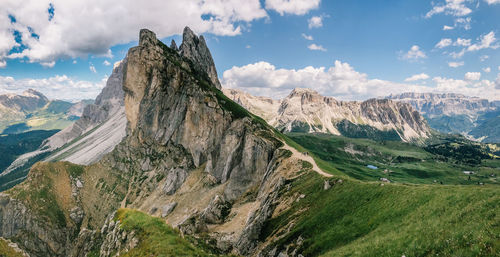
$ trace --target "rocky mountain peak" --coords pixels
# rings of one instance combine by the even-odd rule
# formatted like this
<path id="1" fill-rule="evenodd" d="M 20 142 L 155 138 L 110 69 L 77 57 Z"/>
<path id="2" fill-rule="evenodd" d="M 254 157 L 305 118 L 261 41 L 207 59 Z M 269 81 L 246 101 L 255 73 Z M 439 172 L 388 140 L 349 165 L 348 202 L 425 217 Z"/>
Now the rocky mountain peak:
<path id="1" fill-rule="evenodd" d="M 13 110 L 21 112 L 30 112 L 43 107 L 50 101 L 46 96 L 39 92 L 33 89 L 28 89 L 19 95 L 13 94 L 8 94 L 0 95 L 0 105 L 2 105 Z"/>
<path id="2" fill-rule="evenodd" d="M 206 44 L 205 40 L 203 36 L 197 36 L 189 27 L 185 27 L 183 33 L 183 42 L 179 48 L 180 54 L 193 62 L 197 66 L 202 70 L 207 73 L 213 84 L 219 89 L 221 89 L 220 83 L 218 79 L 217 73 L 213 59 L 211 54 Z"/>
<path id="3" fill-rule="evenodd" d="M 170 46 L 171 49 L 177 51 L 179 50 L 175 41 L 175 40 L 172 39 Z"/>
<path id="4" fill-rule="evenodd" d="M 296 88 L 286 97 L 270 104 L 262 98 L 256 97 L 243 93 L 225 91 L 229 97 L 238 102 L 267 121 L 273 126 L 280 130 L 287 132 L 318 132 L 349 136 L 381 137 L 395 139 L 400 139 L 404 141 L 417 141 L 430 135 L 430 129 L 423 117 L 408 104 L 393 101 L 386 99 L 370 99 L 363 102 L 347 101 L 339 101 L 332 97 L 321 96 L 316 90 L 304 88 Z M 366 134 L 364 130 L 372 130 L 378 132 Z"/>
<path id="5" fill-rule="evenodd" d="M 153 32 L 147 29 L 142 29 L 140 30 L 139 41 L 139 46 L 143 46 L 146 47 L 150 45 L 156 45 L 157 41 L 156 34 Z"/>
<path id="6" fill-rule="evenodd" d="M 27 89 L 29 90 L 25 90 L 22 94 L 24 96 L 29 97 L 42 99 L 48 102 L 49 101 L 47 97 L 40 92 L 34 89 Z"/>

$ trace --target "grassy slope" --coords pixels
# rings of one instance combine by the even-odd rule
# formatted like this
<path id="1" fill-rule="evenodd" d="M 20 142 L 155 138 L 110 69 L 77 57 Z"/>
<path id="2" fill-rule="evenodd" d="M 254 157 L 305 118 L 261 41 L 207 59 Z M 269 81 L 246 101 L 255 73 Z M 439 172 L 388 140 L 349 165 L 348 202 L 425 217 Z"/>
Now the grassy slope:
<path id="1" fill-rule="evenodd" d="M 396 184 L 386 184 L 362 182 L 351 179 L 344 179 L 343 183 L 338 183 L 328 190 L 323 190 L 323 179 L 316 174 L 310 173 L 293 182 L 293 189 L 284 193 L 290 196 L 304 193 L 306 197 L 298 202 L 293 202 L 291 209 L 269 221 L 264 235 L 269 235 L 292 220 L 295 224 L 290 234 L 278 242 L 283 243 L 293 243 L 300 235 L 305 239 L 302 249 L 304 256 L 315 256 L 319 255 L 334 256 L 436 256 L 493 256 L 500 251 L 500 220 L 497 213 L 500 202 L 500 192 L 496 185 L 470 188 L 470 186 L 450 186 L 428 185 L 413 186 Z M 333 184 L 336 179 L 330 179 Z"/>
<path id="2" fill-rule="evenodd" d="M 77 165 L 67 162 L 59 162 L 55 163 L 39 162 L 34 165 L 31 169 L 27 180 L 6 192 L 10 194 L 15 198 L 20 200 L 31 210 L 39 214 L 39 218 L 57 227 L 73 226 L 73 221 L 69 218 L 69 211 L 75 204 L 71 190 L 71 177 L 75 178 L 81 175 L 84 171 L 84 166 Z"/>
<path id="3" fill-rule="evenodd" d="M 368 181 L 378 180 L 383 176 L 393 181 L 407 183 L 432 183 L 436 180 L 445 184 L 476 184 L 480 182 L 491 184 L 498 184 L 497 178 L 500 174 L 500 160 L 485 160 L 479 165 L 470 165 L 461 163 L 451 159 L 446 159 L 430 153 L 415 145 L 395 141 L 377 142 L 366 139 L 355 139 L 323 134 L 308 134 L 292 133 L 287 135 L 302 146 L 302 152 L 306 149 L 312 153 L 321 168 L 333 174 L 343 173 L 357 179 Z M 471 180 L 467 180 L 469 176 L 462 173 L 467 170 L 475 171 L 477 173 L 471 176 Z M 365 167 L 370 164 L 377 166 L 377 171 Z M 345 152 L 346 148 L 353 149 L 354 153 Z M 387 169 L 392 172 L 383 172 Z"/>
<path id="4" fill-rule="evenodd" d="M 153 217 L 137 210 L 125 209 L 118 209 L 115 219 L 121 221 L 121 228 L 127 231 L 135 231 L 139 237 L 139 245 L 135 248 L 126 253 L 121 254 L 120 256 L 129 257 L 136 256 L 138 257 L 147 256 L 216 256 L 194 245 L 186 239 L 180 237 L 179 232 L 168 225 L 161 219 Z"/>
<path id="5" fill-rule="evenodd" d="M 8 245 L 8 242 L 1 238 L 0 239 L 0 256 L 3 257 L 23 257 L 23 254 L 14 250 L 13 248 Z"/>

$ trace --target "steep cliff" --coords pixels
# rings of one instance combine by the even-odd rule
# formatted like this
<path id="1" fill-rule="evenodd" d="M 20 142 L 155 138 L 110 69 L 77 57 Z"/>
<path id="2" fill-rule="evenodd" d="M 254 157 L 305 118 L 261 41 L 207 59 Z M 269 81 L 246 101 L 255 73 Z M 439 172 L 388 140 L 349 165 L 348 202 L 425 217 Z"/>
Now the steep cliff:
<path id="1" fill-rule="evenodd" d="M 202 47 L 187 55 L 182 46 L 205 44 L 187 28 L 184 32 L 184 41 L 179 50 L 165 46 L 150 30 L 141 30 L 138 46 L 130 49 L 123 67 L 124 112 L 127 120 L 126 137 L 108 154 L 99 161 L 88 166 L 79 166 L 66 163 L 46 163 L 35 165 L 26 181 L 7 192 L 4 198 L 9 199 L 0 211 L 1 218 L 6 227 L 0 235 L 11 238 L 30 253 L 40 256 L 83 256 L 98 249 L 102 257 L 114 252 L 129 250 L 115 240 L 130 240 L 116 235 L 118 230 L 109 228 L 114 212 L 121 207 L 137 209 L 165 219 L 169 225 L 176 227 L 184 234 L 190 234 L 202 241 L 204 236 L 216 243 L 213 251 L 249 255 L 256 251 L 261 240 L 259 235 L 278 204 L 281 190 L 302 168 L 301 161 L 289 157 L 288 151 L 280 148 L 283 144 L 272 127 L 225 96 L 213 81 L 214 64 L 200 64 L 199 60 L 211 60 L 210 54 Z M 22 235 L 31 235 L 30 241 L 21 241 Z M 38 194 L 47 195 L 46 199 L 36 199 Z M 247 220 L 251 212 L 254 218 Z"/>
<path id="2" fill-rule="evenodd" d="M 351 102 L 339 101 L 332 97 L 325 97 L 313 90 L 296 88 L 288 96 L 280 100 L 273 100 L 266 98 L 253 96 L 236 90 L 224 89 L 228 96 L 256 114 L 266 119 L 269 124 L 284 132 L 320 132 L 351 137 L 362 137 L 376 139 L 383 139 L 410 141 L 420 141 L 430 136 L 431 131 L 423 117 L 408 104 L 381 99 L 372 99 L 361 102 Z"/>

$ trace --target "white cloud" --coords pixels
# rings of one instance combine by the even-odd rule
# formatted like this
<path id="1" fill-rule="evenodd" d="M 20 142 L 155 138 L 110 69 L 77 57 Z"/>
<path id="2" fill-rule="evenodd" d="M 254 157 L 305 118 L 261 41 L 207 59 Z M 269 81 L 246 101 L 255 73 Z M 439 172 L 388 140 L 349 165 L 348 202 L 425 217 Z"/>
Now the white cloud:
<path id="1" fill-rule="evenodd" d="M 307 13 L 311 10 L 319 8 L 320 0 L 266 0 L 265 5 L 266 9 L 273 10 L 277 12 L 281 15 L 288 14 L 303 15 Z"/>
<path id="2" fill-rule="evenodd" d="M 489 67 L 485 67 L 487 68 L 483 68 L 483 70 L 486 74 L 487 73 L 491 72 L 491 68 Z"/>
<path id="3" fill-rule="evenodd" d="M 245 47 L 246 49 L 250 49 L 251 47 L 251 45 L 246 45 Z"/>
<path id="4" fill-rule="evenodd" d="M 406 82 L 409 82 L 421 80 L 425 80 L 429 78 L 429 76 L 427 74 L 423 73 L 419 74 L 416 74 L 412 76 L 405 79 Z"/>
<path id="5" fill-rule="evenodd" d="M 500 0 L 485 0 L 485 2 L 486 2 L 490 5 L 496 4 L 500 4 Z"/>
<path id="6" fill-rule="evenodd" d="M 452 56 L 452 58 L 457 59 L 462 58 L 465 53 L 465 48 L 460 51 L 458 52 L 452 52 L 451 51 L 450 56 Z"/>
<path id="7" fill-rule="evenodd" d="M 0 93 L 20 93 L 25 90 L 32 88 L 41 92 L 51 99 L 73 100 L 88 99 L 94 99 L 100 92 L 105 85 L 106 79 L 104 79 L 98 82 L 80 81 L 76 81 L 64 75 L 51 77 L 42 79 L 21 79 L 17 80 L 12 77 L 6 77 L 0 76 Z"/>
<path id="8" fill-rule="evenodd" d="M 456 68 L 464 65 L 464 64 L 463 60 L 462 62 L 448 62 L 448 66 L 454 68 Z"/>
<path id="9" fill-rule="evenodd" d="M 95 66 L 91 63 L 90 62 L 89 68 L 91 72 L 96 73 L 97 73 Z"/>
<path id="10" fill-rule="evenodd" d="M 20 58 L 27 57 L 29 62 L 51 62 L 63 58 L 87 57 L 88 55 L 109 56 L 109 48 L 114 45 L 131 42 L 138 39 L 138 33 L 141 28 L 148 28 L 156 32 L 158 37 L 162 38 L 176 34 L 182 33 L 184 26 L 188 25 L 197 33 L 210 33 L 229 36 L 241 34 L 252 21 L 263 18 L 268 17 L 259 0 L 240 1 L 236 0 L 152 0 L 145 4 L 140 1 L 122 0 L 118 6 L 115 0 L 28 0 L 24 1 L 12 0 L 3 0 L 0 12 L 0 61 L 14 45 L 12 34 L 14 29 L 21 33 L 22 42 L 27 48 L 21 53 L 13 54 L 10 58 Z M 49 21 L 47 11 L 50 2 L 56 10 L 53 19 Z M 6 14 L 14 15 L 17 23 L 11 23 Z M 29 28 L 40 37 L 32 37 Z M 100 26 L 89 26 L 90 21 Z"/>
<path id="11" fill-rule="evenodd" d="M 75 60 L 74 59 L 72 63 L 75 64 L 78 62 Z"/>
<path id="12" fill-rule="evenodd" d="M 416 60 L 427 58 L 426 54 L 422 51 L 421 51 L 419 46 L 417 45 L 413 45 L 407 53 L 401 54 L 401 59 L 413 61 L 418 61 Z"/>
<path id="13" fill-rule="evenodd" d="M 5 60 L 0 60 L 0 68 L 5 68 L 7 64 Z"/>
<path id="14" fill-rule="evenodd" d="M 464 16 L 469 14 L 473 11 L 465 5 L 466 0 L 445 0 L 445 4 L 441 4 L 435 5 L 433 7 L 424 17 L 429 18 L 436 14 L 438 14 L 443 13 L 447 15 L 458 16 Z"/>
<path id="15" fill-rule="evenodd" d="M 435 46 L 435 47 L 439 48 L 443 48 L 451 45 L 452 44 L 452 40 L 448 38 L 444 38 L 440 40 Z"/>
<path id="16" fill-rule="evenodd" d="M 108 66 L 112 65 L 111 64 L 109 61 L 105 60 L 104 59 L 103 65 Z"/>
<path id="17" fill-rule="evenodd" d="M 467 72 L 466 74 L 465 72 L 464 79 L 467 81 L 476 81 L 480 79 L 481 75 L 481 73 L 479 72 Z"/>
<path id="18" fill-rule="evenodd" d="M 457 38 L 455 43 L 452 44 L 455 46 L 469 46 L 471 43 L 471 39 L 467 39 Z"/>
<path id="19" fill-rule="evenodd" d="M 489 57 L 488 55 L 483 55 L 479 57 L 480 61 L 482 62 L 490 58 Z"/>
<path id="20" fill-rule="evenodd" d="M 442 30 L 446 31 L 447 30 L 453 30 L 454 28 L 455 27 L 451 26 L 444 25 Z"/>
<path id="21" fill-rule="evenodd" d="M 499 44 L 494 44 L 497 40 L 495 37 L 495 33 L 492 31 L 487 34 L 483 35 L 481 35 L 478 42 L 474 44 L 469 46 L 467 49 L 469 51 L 477 51 L 483 49 L 490 48 L 495 49 L 499 47 Z"/>
<path id="22" fill-rule="evenodd" d="M 313 40 L 313 36 L 304 34 L 305 33 L 302 33 L 302 37 L 307 40 Z"/>
<path id="23" fill-rule="evenodd" d="M 324 16 L 312 16 L 308 21 L 308 25 L 309 29 L 322 27 L 323 25 L 322 21 L 323 17 Z"/>
<path id="24" fill-rule="evenodd" d="M 456 18 L 454 21 L 454 27 L 460 27 L 466 30 L 470 30 L 471 28 L 471 21 L 472 21 L 470 17 L 465 17 L 467 18 Z"/>
<path id="25" fill-rule="evenodd" d="M 499 72 L 495 81 L 495 87 L 496 89 L 500 89 L 500 74 Z M 500 71 L 500 66 L 499 69 Z"/>
<path id="26" fill-rule="evenodd" d="M 40 62 L 40 66 L 41 65 L 46 68 L 51 68 L 55 66 L 55 61 L 51 61 L 43 62 L 44 61 Z"/>
<path id="27" fill-rule="evenodd" d="M 332 67 L 316 67 L 308 66 L 302 69 L 280 69 L 267 62 L 259 62 L 239 67 L 234 67 L 224 72 L 221 81 L 224 87 L 240 89 L 255 95 L 271 96 L 275 98 L 280 98 L 289 94 L 292 89 L 298 87 L 311 88 L 324 95 L 337 97 L 342 100 L 358 100 L 407 92 L 427 92 L 442 93 L 451 92 L 460 93 L 472 96 L 478 96 L 490 99 L 500 99 L 499 90 L 496 90 L 493 82 L 486 80 L 476 82 L 438 77 L 433 78 L 434 85 L 426 85 L 404 84 L 378 79 L 369 79 L 367 75 L 357 71 L 347 63 L 335 61 Z"/>
<path id="28" fill-rule="evenodd" d="M 317 45 L 313 43 L 314 44 L 309 45 L 308 48 L 308 49 L 313 50 L 323 51 L 327 51 L 327 49 L 326 49 L 322 46 L 321 45 Z"/>

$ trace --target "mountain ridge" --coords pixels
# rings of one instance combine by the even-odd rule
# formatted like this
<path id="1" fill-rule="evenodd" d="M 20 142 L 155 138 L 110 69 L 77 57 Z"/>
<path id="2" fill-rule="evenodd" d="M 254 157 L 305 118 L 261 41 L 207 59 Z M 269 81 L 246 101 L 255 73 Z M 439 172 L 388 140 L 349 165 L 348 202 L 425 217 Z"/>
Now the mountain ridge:
<path id="1" fill-rule="evenodd" d="M 346 130 L 358 130 L 360 135 L 354 134 L 350 136 L 363 136 L 368 137 L 379 133 L 386 133 L 385 137 L 389 137 L 393 140 L 398 139 L 411 142 L 424 140 L 430 136 L 431 131 L 426 122 L 410 105 L 379 99 L 370 99 L 362 102 L 354 101 L 340 101 L 332 97 L 326 97 L 311 89 L 296 88 L 285 98 L 278 100 L 273 100 L 268 98 L 251 96 L 238 90 L 230 89 L 223 89 L 225 93 L 235 101 L 264 118 L 273 126 L 284 132 L 315 132 L 330 133 L 336 135 L 346 134 Z"/>

